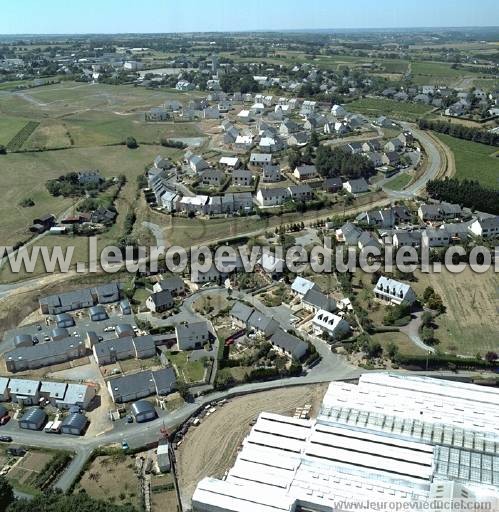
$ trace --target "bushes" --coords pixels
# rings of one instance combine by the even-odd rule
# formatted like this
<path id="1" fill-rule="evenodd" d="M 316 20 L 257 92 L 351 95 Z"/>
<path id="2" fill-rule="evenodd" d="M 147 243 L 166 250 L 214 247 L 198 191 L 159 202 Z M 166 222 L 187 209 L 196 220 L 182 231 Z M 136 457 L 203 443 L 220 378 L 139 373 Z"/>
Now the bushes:
<path id="1" fill-rule="evenodd" d="M 125 141 L 125 145 L 130 149 L 134 149 L 138 148 L 138 144 L 135 138 L 130 136 L 128 137 L 127 137 Z"/>
<path id="2" fill-rule="evenodd" d="M 422 356 L 398 355 L 398 362 L 401 366 L 413 368 L 425 369 L 428 363 L 428 369 L 459 369 L 464 370 L 487 369 L 494 369 L 496 365 L 490 362 L 476 358 L 464 358 L 448 355 L 433 355 L 428 357 Z"/>
<path id="3" fill-rule="evenodd" d="M 410 306 L 406 304 L 402 304 L 400 305 L 396 305 L 388 309 L 383 321 L 387 325 L 392 325 L 399 326 L 406 325 L 410 320 Z"/>
<path id="4" fill-rule="evenodd" d="M 187 148 L 187 145 L 181 141 L 177 141 L 170 139 L 165 138 L 161 138 L 160 143 L 162 146 L 172 148 L 183 149 Z"/>
<path id="5" fill-rule="evenodd" d="M 71 456 L 65 452 L 60 452 L 53 458 L 47 463 L 40 473 L 39 472 L 33 482 L 34 486 L 42 490 L 47 489 L 51 484 L 62 472 L 64 468 L 68 465 L 71 460 Z"/>
<path id="6" fill-rule="evenodd" d="M 29 207 L 33 207 L 35 204 L 32 198 L 24 198 L 18 203 L 19 205 L 20 206 L 24 208 Z"/>

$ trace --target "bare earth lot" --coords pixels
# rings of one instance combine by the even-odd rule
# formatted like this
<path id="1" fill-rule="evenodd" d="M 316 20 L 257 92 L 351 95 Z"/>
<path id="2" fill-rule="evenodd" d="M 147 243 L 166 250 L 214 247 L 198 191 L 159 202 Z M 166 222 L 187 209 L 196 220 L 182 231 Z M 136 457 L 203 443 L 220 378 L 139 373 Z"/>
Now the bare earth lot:
<path id="1" fill-rule="evenodd" d="M 222 477 L 226 470 L 230 468 L 236 457 L 238 448 L 250 429 L 250 423 L 260 413 L 264 411 L 292 415 L 297 407 L 307 404 L 312 404 L 311 416 L 316 415 L 327 387 L 326 385 L 313 385 L 307 386 L 262 392 L 234 399 L 201 422 L 198 427 L 192 427 L 185 438 L 177 453 L 179 481 L 183 502 L 189 503 L 196 486 L 201 479 L 207 476 Z"/>

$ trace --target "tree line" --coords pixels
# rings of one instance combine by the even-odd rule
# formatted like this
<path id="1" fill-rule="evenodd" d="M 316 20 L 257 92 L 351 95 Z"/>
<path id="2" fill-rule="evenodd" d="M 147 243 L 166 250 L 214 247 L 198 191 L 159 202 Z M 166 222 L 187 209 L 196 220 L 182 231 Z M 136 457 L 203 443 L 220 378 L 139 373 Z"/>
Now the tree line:
<path id="1" fill-rule="evenodd" d="M 459 123 L 452 123 L 449 121 L 445 121 L 422 119 L 418 119 L 418 127 L 423 130 L 431 130 L 450 135 L 454 137 L 479 143 L 495 146 L 499 146 L 499 134 L 494 133 L 489 131 L 474 127 L 466 126 Z"/>
<path id="2" fill-rule="evenodd" d="M 471 180 L 465 180 L 461 181 L 455 178 L 447 178 L 444 180 L 431 180 L 427 182 L 426 190 L 430 197 L 443 201 L 459 204 L 470 208 L 473 210 L 477 209 L 483 212 L 499 215 L 499 190 L 495 190 L 484 187 L 479 182 Z"/>
<path id="3" fill-rule="evenodd" d="M 334 148 L 330 146 L 321 145 L 317 149 L 315 163 L 317 170 L 321 176 L 344 176 L 350 178 L 369 177 L 373 172 L 374 168 L 372 163 L 362 155 L 356 154 L 352 154 L 348 151 L 342 148 Z"/>

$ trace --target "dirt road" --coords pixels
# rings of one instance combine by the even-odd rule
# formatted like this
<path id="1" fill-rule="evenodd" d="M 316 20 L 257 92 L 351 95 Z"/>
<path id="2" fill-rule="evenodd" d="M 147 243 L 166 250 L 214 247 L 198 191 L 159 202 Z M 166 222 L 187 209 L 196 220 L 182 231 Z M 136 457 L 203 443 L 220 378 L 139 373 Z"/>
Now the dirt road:
<path id="1" fill-rule="evenodd" d="M 224 473 L 233 465 L 239 447 L 245 436 L 250 432 L 250 423 L 262 411 L 292 415 L 296 408 L 308 404 L 312 405 L 311 417 L 316 415 L 321 402 L 327 388 L 327 384 L 322 384 L 267 391 L 233 399 L 204 420 L 199 426 L 191 428 L 177 452 L 179 477 L 182 499 L 185 505 L 189 505 L 197 483 L 206 476 L 223 477 Z"/>

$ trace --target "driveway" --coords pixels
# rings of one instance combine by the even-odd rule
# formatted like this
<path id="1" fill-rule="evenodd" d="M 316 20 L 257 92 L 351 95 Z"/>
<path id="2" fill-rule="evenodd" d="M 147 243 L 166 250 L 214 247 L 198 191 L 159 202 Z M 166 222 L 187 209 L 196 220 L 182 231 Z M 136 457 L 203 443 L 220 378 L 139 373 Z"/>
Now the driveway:
<path id="1" fill-rule="evenodd" d="M 400 331 L 407 335 L 414 344 L 423 350 L 428 353 L 435 353 L 435 348 L 424 343 L 422 339 L 420 338 L 419 333 L 422 323 L 422 316 L 425 311 L 419 311 L 412 315 L 412 319 L 407 325 L 400 328 Z"/>

